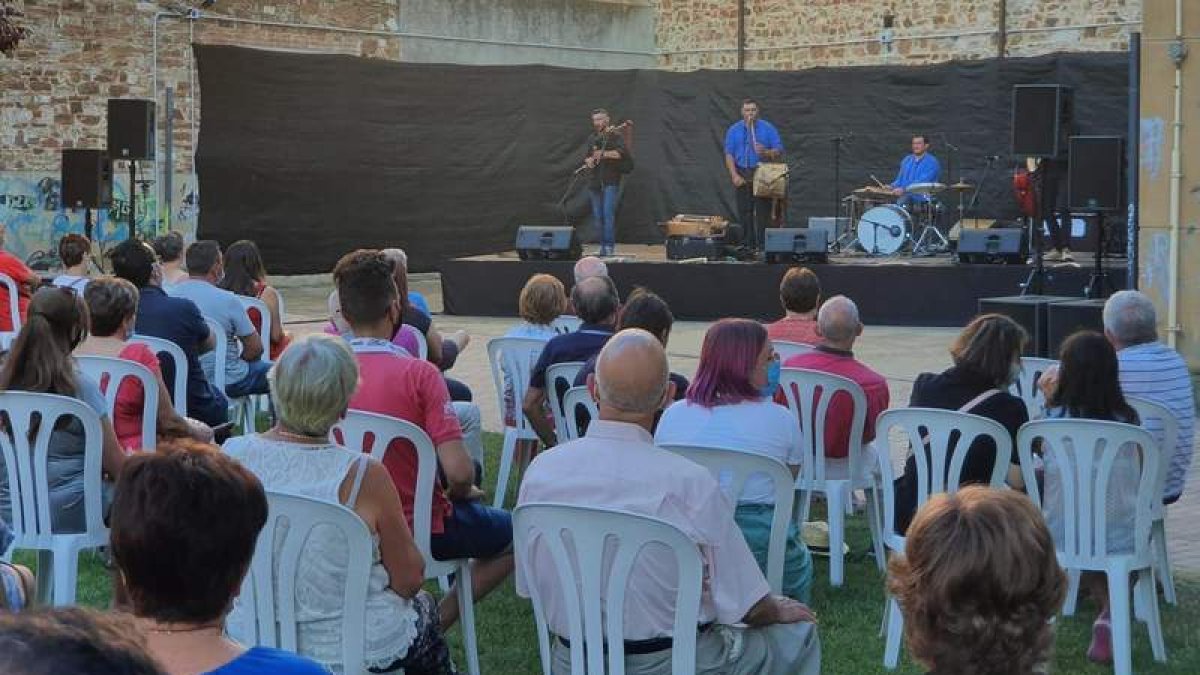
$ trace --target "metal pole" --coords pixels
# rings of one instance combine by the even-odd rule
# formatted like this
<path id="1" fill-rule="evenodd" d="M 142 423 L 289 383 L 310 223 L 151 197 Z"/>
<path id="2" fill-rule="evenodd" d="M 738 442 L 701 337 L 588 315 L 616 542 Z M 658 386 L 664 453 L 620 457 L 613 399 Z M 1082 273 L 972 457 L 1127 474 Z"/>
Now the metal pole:
<path id="1" fill-rule="evenodd" d="M 1008 37 L 1007 22 L 1008 15 L 1007 6 L 1007 0 L 998 0 L 997 42 L 997 58 L 1005 58 L 1007 54 L 1007 41 Z"/>
<path id="2" fill-rule="evenodd" d="M 737 5 L 737 65 L 736 69 L 740 71 L 744 70 L 746 45 L 745 20 L 746 7 L 745 0 L 738 0 Z"/>
<path id="3" fill-rule="evenodd" d="M 1126 148 L 1127 184 L 1127 218 L 1126 225 L 1127 247 L 1127 265 L 1126 288 L 1134 289 L 1138 287 L 1139 216 L 1138 212 L 1139 206 L 1140 100 L 1140 52 L 1141 36 L 1140 32 L 1132 32 L 1130 36 L 1129 59 L 1128 127 Z"/>
<path id="4" fill-rule="evenodd" d="M 133 240 L 136 236 L 136 220 L 137 166 L 137 161 L 132 158 L 129 162 L 129 184 L 127 192 L 127 196 L 129 209 L 128 220 L 128 238 Z"/>
<path id="5" fill-rule="evenodd" d="M 158 204 L 162 214 L 163 232 L 170 231 L 172 226 L 173 200 L 173 169 L 174 165 L 173 152 L 173 123 L 174 101 L 174 87 L 168 86 L 165 91 L 165 101 L 163 118 L 165 122 L 164 166 L 162 180 L 162 190 L 163 196 Z"/>

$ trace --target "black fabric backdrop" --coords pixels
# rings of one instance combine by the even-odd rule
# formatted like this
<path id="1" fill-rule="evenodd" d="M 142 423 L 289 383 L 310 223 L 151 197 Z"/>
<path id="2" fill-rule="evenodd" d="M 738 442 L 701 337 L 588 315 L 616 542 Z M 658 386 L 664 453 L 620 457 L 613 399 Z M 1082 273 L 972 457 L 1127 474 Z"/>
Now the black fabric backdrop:
<path id="1" fill-rule="evenodd" d="M 986 155 L 1003 155 L 980 198 L 980 217 L 1013 217 L 1008 156 L 1012 85 L 1022 83 L 1060 83 L 1074 87 L 1076 134 L 1124 134 L 1127 117 L 1127 56 L 1122 53 L 1063 54 L 1033 58 L 957 62 L 921 67 L 893 66 L 738 72 L 591 71 L 538 66 L 469 66 L 400 63 L 344 56 L 302 54 L 197 45 L 203 119 L 196 159 L 202 200 L 199 235 L 228 243 L 245 237 L 257 241 L 272 273 L 327 272 L 341 254 L 356 247 L 405 247 L 414 270 L 430 269 L 446 258 L 512 249 L 517 226 L 563 224 L 558 202 L 581 159 L 593 107 L 608 107 L 616 119 L 633 119 L 635 169 L 626 179 L 618 219 L 618 241 L 644 244 L 663 240 L 657 223 L 677 212 L 734 215 L 733 193 L 723 163 L 722 139 L 746 95 L 759 99 L 764 116 L 780 129 L 791 164 L 789 223 L 803 227 L 809 215 L 832 215 L 834 207 L 833 136 L 846 135 L 841 164 L 841 192 L 867 182 L 872 172 L 886 183 L 892 178 L 914 132 L 928 133 L 943 167 L 943 181 L 980 180 Z M 566 205 L 585 242 L 595 239 L 584 185 L 579 184 Z M 946 141 L 962 149 L 950 153 Z"/>

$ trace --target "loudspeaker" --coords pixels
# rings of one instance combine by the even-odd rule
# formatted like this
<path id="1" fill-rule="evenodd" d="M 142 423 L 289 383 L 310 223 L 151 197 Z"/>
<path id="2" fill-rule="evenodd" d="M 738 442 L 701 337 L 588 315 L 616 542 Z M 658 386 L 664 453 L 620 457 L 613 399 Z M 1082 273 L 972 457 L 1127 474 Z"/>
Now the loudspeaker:
<path id="1" fill-rule="evenodd" d="M 61 156 L 61 203 L 64 208 L 74 209 L 79 208 L 99 209 L 109 207 L 111 203 L 112 187 L 111 164 L 105 151 L 94 149 L 63 149 Z"/>
<path id="2" fill-rule="evenodd" d="M 136 99 L 108 99 L 108 108 L 107 147 L 110 157 L 114 160 L 153 160 L 155 155 L 155 101 Z"/>
<path id="3" fill-rule="evenodd" d="M 1051 84 L 1047 85 L 1015 85 L 1013 91 L 1012 120 L 1012 155 L 1019 157 L 1058 157 L 1067 151 L 1067 141 L 1072 121 L 1072 97 L 1070 88 L 1061 85 Z"/>
<path id="4" fill-rule="evenodd" d="M 827 262 L 829 231 L 822 229 L 790 228 L 766 228 L 765 233 L 764 251 L 766 263 L 790 262 Z"/>
<path id="5" fill-rule="evenodd" d="M 518 229 L 516 240 L 516 248 L 521 260 L 576 260 L 581 257 L 582 249 L 573 227 L 543 227 L 523 226 Z"/>
<path id="6" fill-rule="evenodd" d="M 971 263 L 1022 264 L 1027 253 L 1027 243 L 1024 228 L 994 228 L 990 229 L 964 229 L 959 232 L 958 257 L 961 263 Z"/>
<path id="7" fill-rule="evenodd" d="M 850 227 L 850 219 L 846 217 L 809 217 L 808 222 L 808 230 L 822 230 L 827 232 L 827 242 L 833 242 L 838 240 Z"/>
<path id="8" fill-rule="evenodd" d="M 1048 308 L 1059 302 L 1071 301 L 1075 298 L 1056 296 L 1024 295 L 987 298 L 981 298 L 978 302 L 979 314 L 992 313 L 1001 314 L 1012 319 L 1023 327 L 1030 336 L 1022 356 L 1048 358 Z"/>
<path id="9" fill-rule="evenodd" d="M 725 256 L 726 248 L 726 242 L 722 238 L 683 236 L 669 236 L 666 241 L 666 258 L 675 261 L 681 260 L 704 259 L 712 261 L 720 260 Z"/>
<path id="10" fill-rule="evenodd" d="M 1102 333 L 1104 329 L 1102 316 L 1105 299 L 1093 299 L 1091 300 L 1075 300 L 1050 304 L 1048 312 L 1047 358 L 1058 358 L 1062 343 L 1071 335 L 1081 330 L 1090 330 Z"/>
<path id="11" fill-rule="evenodd" d="M 1070 136 L 1069 143 L 1068 208 L 1073 211 L 1112 211 L 1125 209 L 1123 197 L 1125 158 L 1123 138 L 1118 136 Z"/>

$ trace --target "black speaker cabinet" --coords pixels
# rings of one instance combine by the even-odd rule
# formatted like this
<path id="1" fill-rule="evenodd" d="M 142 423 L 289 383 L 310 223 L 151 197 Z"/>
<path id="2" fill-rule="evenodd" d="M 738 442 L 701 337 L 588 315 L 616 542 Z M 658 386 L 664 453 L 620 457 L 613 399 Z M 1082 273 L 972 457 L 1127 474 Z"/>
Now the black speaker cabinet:
<path id="1" fill-rule="evenodd" d="M 793 262 L 827 262 L 827 255 L 829 239 L 829 231 L 825 229 L 799 228 L 766 228 L 765 233 L 764 251 L 766 263 Z"/>
<path id="2" fill-rule="evenodd" d="M 517 231 L 516 248 L 521 260 L 576 260 L 581 257 L 582 249 L 573 227 L 545 227 L 523 226 Z"/>
<path id="3" fill-rule="evenodd" d="M 993 228 L 989 229 L 964 229 L 960 232 L 957 251 L 960 263 L 969 263 L 1022 264 L 1027 253 L 1027 242 L 1024 228 Z"/>
<path id="4" fill-rule="evenodd" d="M 1072 301 L 1050 304 L 1048 310 L 1047 357 L 1057 359 L 1063 342 L 1074 333 L 1085 329 L 1103 333 L 1103 321 L 1102 316 L 1105 299 L 1083 300 L 1077 299 Z"/>
<path id="5" fill-rule="evenodd" d="M 1056 303 L 1074 300 L 1075 298 L 1056 296 L 1026 295 L 985 298 L 980 298 L 978 305 L 980 314 L 991 313 L 1002 314 L 1014 320 L 1024 328 L 1029 336 L 1023 356 L 1048 358 L 1048 308 Z"/>
<path id="6" fill-rule="evenodd" d="M 153 160 L 155 155 L 155 101 L 136 99 L 108 99 L 108 110 L 107 144 L 110 157 L 114 160 Z"/>
<path id="7" fill-rule="evenodd" d="M 1124 172 L 1126 163 L 1123 138 L 1119 136 L 1070 136 L 1069 143 L 1068 206 L 1073 211 L 1124 211 Z"/>
<path id="8" fill-rule="evenodd" d="M 1012 154 L 1017 157 L 1058 157 L 1065 154 L 1072 121 L 1072 97 L 1070 88 L 1055 84 L 1014 85 L 1012 111 Z"/>
<path id="9" fill-rule="evenodd" d="M 97 209 L 110 207 L 112 194 L 111 165 L 105 150 L 91 149 L 63 149 L 61 156 L 61 203 L 64 208 L 74 209 L 81 208 Z"/>
<path id="10" fill-rule="evenodd" d="M 665 245 L 667 259 L 672 261 L 703 259 L 714 261 L 724 258 L 727 250 L 726 241 L 718 237 L 668 236 Z"/>

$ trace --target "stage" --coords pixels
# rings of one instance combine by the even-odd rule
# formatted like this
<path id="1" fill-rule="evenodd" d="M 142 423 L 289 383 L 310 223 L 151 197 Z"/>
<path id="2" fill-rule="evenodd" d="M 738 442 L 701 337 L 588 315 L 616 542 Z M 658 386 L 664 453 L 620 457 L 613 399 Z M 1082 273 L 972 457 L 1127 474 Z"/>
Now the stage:
<path id="1" fill-rule="evenodd" d="M 1031 267 L 1023 265 L 993 265 L 959 264 L 945 254 L 927 258 L 872 258 L 864 256 L 831 256 L 828 263 L 809 265 L 821 278 L 825 297 L 843 293 L 856 301 L 865 324 L 934 327 L 959 327 L 976 313 L 978 298 L 1019 294 Z M 639 285 L 654 291 L 666 299 L 678 320 L 711 320 L 727 317 L 743 317 L 764 320 L 779 318 L 778 283 L 788 265 L 738 262 L 679 262 L 666 260 L 663 245 L 617 245 L 617 255 L 607 259 L 610 277 L 615 281 L 623 297 Z M 440 264 L 445 314 L 476 316 L 517 316 L 519 291 L 532 273 L 551 273 L 571 288 L 573 261 L 521 261 L 515 250 L 497 254 L 458 258 Z M 1076 254 L 1076 262 L 1048 264 L 1044 294 L 1082 297 L 1092 273 L 1094 258 L 1089 254 Z M 1125 261 L 1119 257 L 1104 260 L 1111 291 L 1125 288 Z M 596 248 L 586 247 L 585 255 Z"/>

